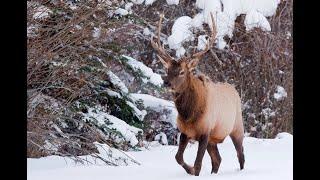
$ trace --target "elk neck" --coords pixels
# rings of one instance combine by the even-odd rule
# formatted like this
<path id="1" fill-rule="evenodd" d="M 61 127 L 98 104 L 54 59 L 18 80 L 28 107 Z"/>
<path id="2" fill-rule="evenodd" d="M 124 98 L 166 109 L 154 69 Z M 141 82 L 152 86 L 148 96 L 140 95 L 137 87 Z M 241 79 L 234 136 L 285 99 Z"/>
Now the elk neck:
<path id="1" fill-rule="evenodd" d="M 180 117 L 186 122 L 193 122 L 200 118 L 204 113 L 206 109 L 206 105 L 207 87 L 204 82 L 199 79 L 199 78 L 191 74 L 188 74 L 185 81 L 181 86 L 175 93 L 175 99 L 174 101 Z"/>

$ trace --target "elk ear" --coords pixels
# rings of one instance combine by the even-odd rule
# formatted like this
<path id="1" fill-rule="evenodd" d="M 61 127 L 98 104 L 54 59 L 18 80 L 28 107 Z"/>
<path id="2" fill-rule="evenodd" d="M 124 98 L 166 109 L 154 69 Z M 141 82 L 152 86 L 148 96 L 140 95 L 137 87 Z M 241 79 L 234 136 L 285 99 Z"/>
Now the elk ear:
<path id="1" fill-rule="evenodd" d="M 193 59 L 187 64 L 187 66 L 189 70 L 190 71 L 194 69 L 197 65 L 199 61 L 199 59 L 197 58 Z"/>
<path id="2" fill-rule="evenodd" d="M 170 61 L 166 61 L 161 57 L 158 55 L 157 56 L 165 68 L 168 69 L 171 63 Z"/>

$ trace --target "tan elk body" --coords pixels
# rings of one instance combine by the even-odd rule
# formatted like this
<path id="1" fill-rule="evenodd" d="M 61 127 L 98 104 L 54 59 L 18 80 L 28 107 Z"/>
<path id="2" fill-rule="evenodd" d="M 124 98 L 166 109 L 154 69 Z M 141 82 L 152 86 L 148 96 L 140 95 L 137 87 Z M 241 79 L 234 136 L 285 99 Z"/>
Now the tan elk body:
<path id="1" fill-rule="evenodd" d="M 221 158 L 217 146 L 218 143 L 222 143 L 227 136 L 230 136 L 235 146 L 241 170 L 244 166 L 243 140 L 244 134 L 241 106 L 241 102 L 239 94 L 233 86 L 227 83 L 213 83 L 210 78 L 202 74 L 196 73 L 194 69 L 201 58 L 209 49 L 214 39 L 216 32 L 214 22 L 212 21 L 212 33 L 208 43 L 206 49 L 191 56 L 181 58 L 177 61 L 169 55 L 161 45 L 160 40 L 160 34 L 161 24 L 163 16 L 160 16 L 158 31 L 158 43 L 154 42 L 152 37 L 151 42 L 154 49 L 158 51 L 158 57 L 167 70 L 167 76 L 163 77 L 165 85 L 170 87 L 174 93 L 174 101 L 178 111 L 177 124 L 179 131 L 181 132 L 178 151 L 175 157 L 177 161 L 189 174 L 198 176 L 200 172 L 202 164 L 202 160 L 206 149 L 211 157 L 212 169 L 211 173 L 217 173 L 221 162 Z M 196 159 L 193 168 L 184 162 L 183 154 L 190 139 L 199 141 L 199 145 Z"/>
<path id="2" fill-rule="evenodd" d="M 181 132 L 185 134 L 191 139 L 197 140 L 199 136 L 205 133 L 209 133 L 209 143 L 220 143 L 230 134 L 242 133 L 243 131 L 241 111 L 241 104 L 239 96 L 237 92 L 234 87 L 226 83 L 215 83 L 208 81 L 205 86 L 200 82 L 194 84 L 198 84 L 195 88 L 203 93 L 201 98 L 204 98 L 204 104 L 203 111 L 200 116 L 193 119 L 186 120 L 179 115 L 177 119 L 177 124 L 178 128 Z M 198 107 L 193 106 L 198 103 L 196 99 L 185 99 L 196 112 Z M 193 81 L 202 81 L 197 79 Z"/>

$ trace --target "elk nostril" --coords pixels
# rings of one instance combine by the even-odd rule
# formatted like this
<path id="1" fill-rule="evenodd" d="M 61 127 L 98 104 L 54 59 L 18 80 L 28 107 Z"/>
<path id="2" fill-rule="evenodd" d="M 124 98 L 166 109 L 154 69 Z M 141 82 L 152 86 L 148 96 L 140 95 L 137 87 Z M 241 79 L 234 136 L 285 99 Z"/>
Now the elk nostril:
<path id="1" fill-rule="evenodd" d="M 165 80 L 164 83 L 165 86 L 170 86 L 170 85 L 169 81 Z"/>

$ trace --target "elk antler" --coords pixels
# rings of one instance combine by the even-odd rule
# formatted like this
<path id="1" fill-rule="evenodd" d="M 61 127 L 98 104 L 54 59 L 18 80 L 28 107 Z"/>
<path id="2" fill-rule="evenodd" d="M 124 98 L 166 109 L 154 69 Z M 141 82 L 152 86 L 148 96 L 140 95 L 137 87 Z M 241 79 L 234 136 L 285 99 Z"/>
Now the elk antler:
<path id="1" fill-rule="evenodd" d="M 202 56 L 212 47 L 215 37 L 217 33 L 215 24 L 213 16 L 211 12 L 210 13 L 210 14 L 212 22 L 212 30 L 211 35 L 208 40 L 209 42 L 207 44 L 205 49 L 197 53 L 192 55 L 193 59 L 194 58 L 200 59 L 201 57 Z"/>
<path id="2" fill-rule="evenodd" d="M 154 41 L 152 36 L 151 39 L 151 44 L 154 49 L 157 50 L 158 54 L 159 54 L 158 57 L 162 62 L 164 60 L 166 62 L 173 60 L 173 59 L 165 50 L 163 46 L 161 46 L 160 37 L 161 26 L 163 17 L 164 17 L 164 14 L 162 14 L 161 13 L 160 18 L 158 25 L 158 33 L 157 37 L 158 41 L 157 43 L 155 42 Z"/>

